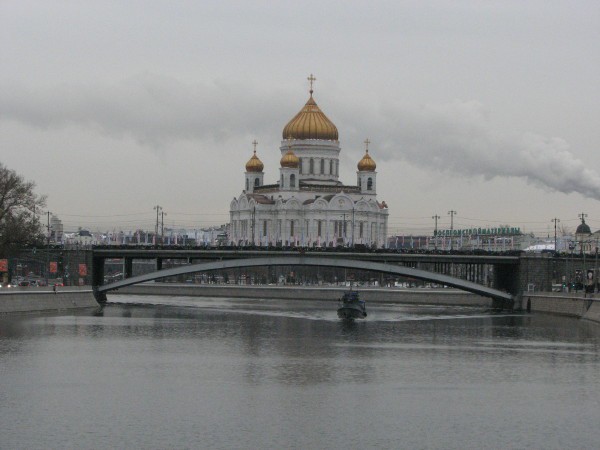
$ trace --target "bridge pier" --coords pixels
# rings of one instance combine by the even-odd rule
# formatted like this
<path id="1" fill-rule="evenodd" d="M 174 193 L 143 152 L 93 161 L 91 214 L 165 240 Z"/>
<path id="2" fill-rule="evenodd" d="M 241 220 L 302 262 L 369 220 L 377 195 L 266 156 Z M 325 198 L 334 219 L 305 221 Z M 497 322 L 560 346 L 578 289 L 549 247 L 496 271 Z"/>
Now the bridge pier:
<path id="1" fill-rule="evenodd" d="M 100 305 L 104 305 L 107 301 L 107 299 L 106 292 L 102 292 L 98 290 L 100 286 L 93 286 L 92 290 L 95 299 Z"/>
<path id="2" fill-rule="evenodd" d="M 92 286 L 100 286 L 104 283 L 105 263 L 105 259 L 102 257 L 92 257 Z"/>
<path id="3" fill-rule="evenodd" d="M 493 277 L 493 286 L 497 289 L 503 291 L 508 292 L 515 295 L 521 292 L 519 284 L 519 270 L 513 266 L 498 266 L 494 268 Z"/>
<path id="4" fill-rule="evenodd" d="M 504 299 L 500 299 L 496 298 L 492 299 L 492 309 L 506 311 L 513 311 L 517 305 L 517 309 L 520 309 L 520 301 L 517 301 L 517 298 L 520 298 L 520 294 L 519 296 L 515 296 L 515 298 L 510 300 Z"/>
<path id="5" fill-rule="evenodd" d="M 127 278 L 131 278 L 133 275 L 133 258 L 128 257 L 124 257 L 124 277 Z"/>

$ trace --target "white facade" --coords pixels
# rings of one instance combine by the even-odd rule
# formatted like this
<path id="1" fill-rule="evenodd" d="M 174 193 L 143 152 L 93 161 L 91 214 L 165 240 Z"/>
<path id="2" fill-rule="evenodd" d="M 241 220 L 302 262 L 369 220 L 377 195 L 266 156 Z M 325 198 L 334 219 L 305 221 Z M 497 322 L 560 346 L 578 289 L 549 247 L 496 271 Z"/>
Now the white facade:
<path id="1" fill-rule="evenodd" d="M 386 203 L 377 201 L 375 164 L 367 152 L 358 165 L 357 185 L 345 185 L 339 181 L 339 160 L 341 151 L 335 126 L 324 116 L 312 98 L 312 94 L 304 109 L 283 130 L 289 134 L 282 142 L 279 150 L 282 156 L 278 180 L 272 184 L 264 184 L 263 166 L 255 154 L 246 166 L 244 189 L 241 194 L 230 202 L 230 224 L 229 241 L 231 245 L 282 246 L 340 246 L 361 245 L 380 248 L 387 244 L 388 210 Z"/>

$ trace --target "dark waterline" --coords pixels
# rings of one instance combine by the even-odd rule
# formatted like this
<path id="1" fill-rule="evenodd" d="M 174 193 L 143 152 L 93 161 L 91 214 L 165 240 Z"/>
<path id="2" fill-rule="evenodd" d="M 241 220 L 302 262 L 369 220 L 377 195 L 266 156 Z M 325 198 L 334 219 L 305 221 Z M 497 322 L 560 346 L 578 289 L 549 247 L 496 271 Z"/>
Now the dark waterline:
<path id="1" fill-rule="evenodd" d="M 0 449 L 63 448 L 569 448 L 599 448 L 598 417 L 600 409 L 600 325 L 564 317 L 518 314 L 495 314 L 483 309 L 395 305 L 368 305 L 369 319 L 348 324 L 336 318 L 335 304 L 323 302 L 163 297 L 112 296 L 103 311 L 64 315 L 0 316 Z"/>

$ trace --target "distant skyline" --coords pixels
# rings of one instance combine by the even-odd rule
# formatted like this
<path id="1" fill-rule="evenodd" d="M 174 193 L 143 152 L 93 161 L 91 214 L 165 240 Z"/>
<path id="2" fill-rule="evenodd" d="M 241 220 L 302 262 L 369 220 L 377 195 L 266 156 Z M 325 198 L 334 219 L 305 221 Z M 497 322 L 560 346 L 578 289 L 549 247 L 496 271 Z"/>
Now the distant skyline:
<path id="1" fill-rule="evenodd" d="M 573 232 L 583 211 L 593 232 L 600 229 L 600 92 L 597 79 L 600 72 L 600 3 L 595 1 L 462 1 L 232 2 L 92 1 L 86 2 L 5 1 L 0 3 L 0 54 L 4 62 L 0 77 L 0 162 L 37 184 L 36 192 L 48 195 L 48 209 L 63 221 L 65 230 L 154 229 L 156 204 L 164 207 L 166 227 L 200 228 L 229 222 L 229 202 L 243 190 L 245 164 L 252 155 L 252 140 L 258 140 L 257 153 L 265 166 L 265 183 L 277 182 L 282 128 L 308 100 L 308 75 L 315 74 L 314 99 L 340 131 L 340 179 L 346 184 L 356 184 L 356 164 L 364 153 L 365 138 L 378 169 L 378 198 L 390 205 L 389 234 L 430 234 L 434 227 L 433 215 L 439 215 L 438 228 L 450 228 L 449 210 L 455 210 L 454 228 L 513 226 L 541 235 L 554 235 L 553 217 Z"/>

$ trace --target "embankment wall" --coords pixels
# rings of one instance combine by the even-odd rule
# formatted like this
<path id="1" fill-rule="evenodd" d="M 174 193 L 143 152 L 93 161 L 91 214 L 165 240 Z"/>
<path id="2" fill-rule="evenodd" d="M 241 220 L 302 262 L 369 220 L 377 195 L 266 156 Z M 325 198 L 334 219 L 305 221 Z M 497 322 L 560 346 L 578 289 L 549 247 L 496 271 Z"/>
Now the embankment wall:
<path id="1" fill-rule="evenodd" d="M 582 297 L 584 295 L 556 293 L 539 293 L 535 294 L 524 294 L 522 298 L 522 308 L 531 312 L 539 312 L 576 317 L 594 321 L 600 323 L 600 298 L 589 297 Z"/>
<path id="2" fill-rule="evenodd" d="M 22 313 L 65 310 L 97 307 L 99 306 L 94 297 L 91 288 L 63 287 L 59 288 L 55 294 L 51 289 L 29 288 L 2 288 L 2 292 L 0 292 L 0 314 L 5 313 Z"/>

